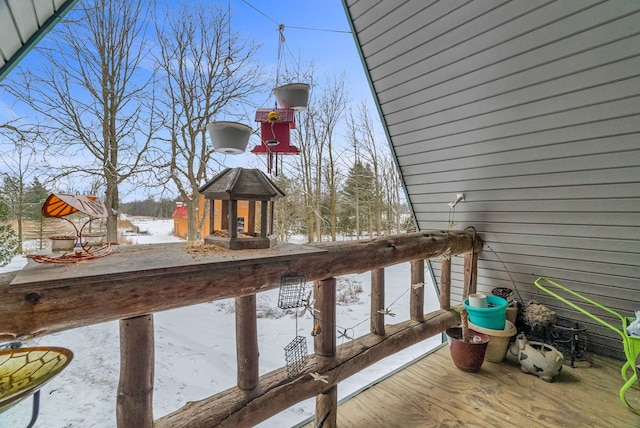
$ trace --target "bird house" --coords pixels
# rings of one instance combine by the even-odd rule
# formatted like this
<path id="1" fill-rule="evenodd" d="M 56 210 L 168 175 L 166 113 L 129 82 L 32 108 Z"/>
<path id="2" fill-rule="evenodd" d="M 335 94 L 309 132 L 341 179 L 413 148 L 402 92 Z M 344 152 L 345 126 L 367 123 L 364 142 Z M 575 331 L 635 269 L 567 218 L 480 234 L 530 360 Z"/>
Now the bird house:
<path id="1" fill-rule="evenodd" d="M 210 226 L 211 234 L 204 239 L 204 243 L 217 245 L 221 247 L 234 250 L 271 248 L 277 244 L 277 239 L 273 232 L 273 214 L 274 202 L 286 195 L 264 173 L 256 169 L 232 168 L 227 168 L 201 187 L 199 191 L 210 204 Z M 247 218 L 238 216 L 238 201 L 248 201 Z M 220 217 L 220 229 L 215 230 L 216 216 Z"/>

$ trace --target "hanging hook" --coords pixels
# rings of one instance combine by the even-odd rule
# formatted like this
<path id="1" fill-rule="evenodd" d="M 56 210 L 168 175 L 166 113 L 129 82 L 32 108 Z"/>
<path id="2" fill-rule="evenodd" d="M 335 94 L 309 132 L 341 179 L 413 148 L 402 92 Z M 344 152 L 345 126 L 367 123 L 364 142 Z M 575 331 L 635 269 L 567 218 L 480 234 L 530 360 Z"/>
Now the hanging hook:
<path id="1" fill-rule="evenodd" d="M 230 68 L 230 65 L 233 61 L 233 59 L 230 55 L 226 57 L 223 64 L 226 71 L 226 76 L 229 77 L 232 75 L 232 72 Z"/>

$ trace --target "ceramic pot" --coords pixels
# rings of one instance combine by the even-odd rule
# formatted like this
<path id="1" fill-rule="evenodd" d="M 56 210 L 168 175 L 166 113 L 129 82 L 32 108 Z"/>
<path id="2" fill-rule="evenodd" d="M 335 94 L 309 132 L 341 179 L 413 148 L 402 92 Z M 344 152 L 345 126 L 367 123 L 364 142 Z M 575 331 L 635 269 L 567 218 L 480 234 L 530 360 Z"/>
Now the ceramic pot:
<path id="1" fill-rule="evenodd" d="M 233 122 L 221 121 L 209 123 L 206 127 L 210 135 L 214 149 L 214 151 L 226 154 L 240 154 L 244 152 L 248 143 L 252 130 L 250 127 L 241 123 Z"/>
<path id="2" fill-rule="evenodd" d="M 97 246 L 102 246 L 105 235 L 104 233 L 88 233 L 82 235 L 85 245 L 88 246 L 92 247 Z"/>
<path id="3" fill-rule="evenodd" d="M 303 83 L 290 83 L 274 88 L 273 92 L 279 104 L 283 108 L 289 108 L 297 111 L 306 109 L 308 102 L 310 85 Z"/>
<path id="4" fill-rule="evenodd" d="M 469 302 L 469 306 L 477 308 L 487 308 L 487 297 L 485 294 L 475 293 L 473 294 L 469 294 L 468 298 Z"/>
<path id="5" fill-rule="evenodd" d="M 477 372 L 481 369 L 489 340 L 489 336 L 485 334 L 477 332 L 471 329 L 469 331 L 471 339 L 468 343 L 462 340 L 462 327 L 450 327 L 446 332 L 450 349 L 450 354 L 455 366 L 459 369 L 466 372 Z"/>
<path id="6" fill-rule="evenodd" d="M 75 245 L 76 237 L 68 236 L 52 236 L 50 238 L 52 246 L 52 251 L 72 251 Z"/>

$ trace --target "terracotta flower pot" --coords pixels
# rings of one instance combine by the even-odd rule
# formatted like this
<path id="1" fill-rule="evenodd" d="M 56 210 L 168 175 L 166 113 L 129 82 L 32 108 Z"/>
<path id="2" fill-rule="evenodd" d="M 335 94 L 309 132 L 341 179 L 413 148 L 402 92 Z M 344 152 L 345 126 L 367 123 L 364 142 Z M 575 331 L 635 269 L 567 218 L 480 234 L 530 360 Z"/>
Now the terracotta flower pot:
<path id="1" fill-rule="evenodd" d="M 469 330 L 471 339 L 468 343 L 462 340 L 462 327 L 450 327 L 446 332 L 449 344 L 451 357 L 456 367 L 461 370 L 467 372 L 478 372 L 483 364 L 486 351 L 489 340 L 489 336 L 485 334 L 477 332 L 473 330 Z"/>

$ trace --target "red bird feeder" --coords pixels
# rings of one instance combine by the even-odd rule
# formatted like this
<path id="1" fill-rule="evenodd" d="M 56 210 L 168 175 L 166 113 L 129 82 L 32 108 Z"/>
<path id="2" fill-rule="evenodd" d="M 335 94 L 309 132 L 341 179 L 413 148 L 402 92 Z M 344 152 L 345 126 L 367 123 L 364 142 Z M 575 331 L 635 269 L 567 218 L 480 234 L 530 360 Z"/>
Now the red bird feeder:
<path id="1" fill-rule="evenodd" d="M 294 109 L 277 109 L 261 108 L 256 111 L 255 122 L 261 122 L 261 144 L 254 147 L 251 152 L 255 154 L 261 154 L 268 155 L 268 170 L 270 174 L 275 166 L 277 176 L 277 155 L 296 155 L 300 153 L 299 149 L 295 146 L 290 144 L 290 129 L 295 129 Z"/>

